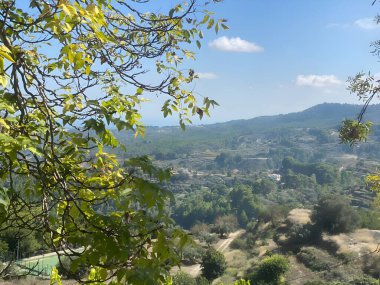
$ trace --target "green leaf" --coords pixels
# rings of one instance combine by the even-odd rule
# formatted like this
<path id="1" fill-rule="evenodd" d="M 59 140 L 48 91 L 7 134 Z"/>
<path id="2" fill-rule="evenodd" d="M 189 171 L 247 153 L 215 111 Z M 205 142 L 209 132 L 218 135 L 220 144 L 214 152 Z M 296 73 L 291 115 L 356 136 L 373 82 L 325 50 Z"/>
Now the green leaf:
<path id="1" fill-rule="evenodd" d="M 213 20 L 215 19 L 210 19 L 207 26 L 207 29 L 211 29 L 213 26 L 215 21 Z"/>
<path id="2" fill-rule="evenodd" d="M 10 200 L 8 196 L 8 189 L 4 188 L 5 187 L 0 187 L 0 223 L 4 221 L 5 218 L 8 211 L 8 207 L 10 203 Z"/>
<path id="3" fill-rule="evenodd" d="M 136 92 L 136 95 L 141 95 L 143 93 L 144 89 L 141 87 L 139 87 Z"/>

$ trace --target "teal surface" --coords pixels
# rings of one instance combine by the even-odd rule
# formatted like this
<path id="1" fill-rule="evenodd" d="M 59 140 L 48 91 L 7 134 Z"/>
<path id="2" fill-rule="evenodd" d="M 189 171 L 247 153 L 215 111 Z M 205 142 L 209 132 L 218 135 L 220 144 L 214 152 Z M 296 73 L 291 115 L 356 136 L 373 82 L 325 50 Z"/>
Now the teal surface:
<path id="1" fill-rule="evenodd" d="M 58 262 L 58 256 L 56 255 L 50 255 L 52 256 L 42 257 L 38 259 L 30 261 L 25 261 L 21 260 L 17 263 L 21 268 L 26 270 L 30 269 L 34 275 L 35 274 L 36 274 L 40 276 L 49 276 L 51 272 L 52 268 L 56 266 Z"/>

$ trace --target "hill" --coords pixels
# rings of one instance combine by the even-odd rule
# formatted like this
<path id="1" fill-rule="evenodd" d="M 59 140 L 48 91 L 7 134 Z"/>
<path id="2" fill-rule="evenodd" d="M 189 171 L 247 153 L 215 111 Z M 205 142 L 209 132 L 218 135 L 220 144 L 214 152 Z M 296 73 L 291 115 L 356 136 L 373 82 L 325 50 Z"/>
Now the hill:
<path id="1" fill-rule="evenodd" d="M 291 135 L 294 130 L 298 128 L 328 130 L 338 130 L 341 121 L 347 118 L 355 118 L 361 109 L 360 105 L 343 104 L 333 103 L 323 103 L 300 112 L 270 116 L 265 116 L 244 120 L 237 120 L 221 123 L 207 125 L 189 126 L 184 133 L 179 127 L 147 127 L 145 138 L 134 139 L 132 136 L 128 136 L 117 134 L 117 136 L 129 146 L 129 150 L 131 154 L 145 154 L 159 151 L 165 153 L 169 151 L 174 151 L 178 153 L 199 150 L 226 148 L 232 148 L 242 136 L 250 136 L 250 140 L 253 141 L 263 136 L 267 136 L 271 134 L 287 136 Z M 368 106 L 365 119 L 378 123 L 379 122 L 380 104 Z"/>

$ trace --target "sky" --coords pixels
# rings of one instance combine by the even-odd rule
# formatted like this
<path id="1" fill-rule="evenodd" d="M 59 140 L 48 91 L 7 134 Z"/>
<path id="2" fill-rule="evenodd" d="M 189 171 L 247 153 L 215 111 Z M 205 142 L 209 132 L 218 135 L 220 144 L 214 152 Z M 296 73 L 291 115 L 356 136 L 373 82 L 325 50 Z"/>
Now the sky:
<path id="1" fill-rule="evenodd" d="M 195 124 L 205 124 L 238 119 L 246 119 L 264 115 L 282 114 L 299 111 L 324 102 L 359 103 L 358 98 L 347 90 L 347 79 L 359 72 L 379 73 L 378 58 L 372 55 L 370 43 L 380 38 L 380 25 L 376 25 L 374 18 L 379 11 L 380 4 L 371 5 L 373 0 L 274 0 L 270 1 L 260 0 L 225 0 L 218 4 L 207 7 L 216 13 L 215 17 L 228 19 L 229 30 L 218 32 L 206 31 L 201 50 L 195 48 L 197 60 L 191 64 L 200 77 L 194 85 L 194 91 L 201 96 L 209 96 L 221 105 L 211 112 L 211 118 L 206 118 L 201 121 L 195 120 Z M 152 102 L 142 108 L 145 123 L 151 125 L 174 125 L 176 118 L 162 119 L 157 102 Z"/>

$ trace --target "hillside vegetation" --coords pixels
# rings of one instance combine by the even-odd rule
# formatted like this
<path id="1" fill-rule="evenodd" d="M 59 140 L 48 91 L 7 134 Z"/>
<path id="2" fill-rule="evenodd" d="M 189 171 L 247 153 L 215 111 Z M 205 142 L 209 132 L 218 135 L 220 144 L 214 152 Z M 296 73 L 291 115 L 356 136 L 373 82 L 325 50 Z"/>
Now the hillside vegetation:
<path id="1" fill-rule="evenodd" d="M 175 127 L 149 127 L 145 138 L 122 137 L 115 131 L 116 136 L 127 144 L 130 156 L 148 155 L 154 165 L 172 170 L 172 176 L 169 182 L 162 182 L 161 186 L 173 193 L 173 198 L 165 209 L 174 220 L 178 228 L 185 229 L 193 240 L 180 253 L 184 271 L 172 270 L 173 284 L 231 284 L 242 278 L 254 284 L 378 284 L 376 280 L 380 275 L 380 259 L 375 253 L 380 229 L 380 210 L 374 203 L 374 194 L 364 182 L 365 175 L 376 170 L 380 165 L 380 149 L 377 145 L 380 134 L 375 115 L 380 112 L 380 105 L 371 106 L 368 110 L 368 119 L 373 119 L 375 124 L 367 143 L 350 147 L 340 144 L 338 136 L 339 122 L 359 111 L 360 105 L 321 104 L 299 113 L 242 120 L 212 125 L 193 126 L 184 132 Z M 11 230 L 0 233 L 1 245 L 9 255 L 17 253 L 21 259 L 51 250 L 41 245 L 41 237 L 36 231 L 22 238 L 19 245 Z M 60 273 L 68 278 L 86 273 L 85 268 L 77 263 L 73 268 L 68 260 L 69 272 L 58 265 Z M 101 204 L 95 210 L 101 214 L 113 210 L 114 204 Z M 121 164 L 128 158 L 117 149 L 111 149 Z M 126 164 L 125 169 L 143 176 L 138 170 Z"/>

